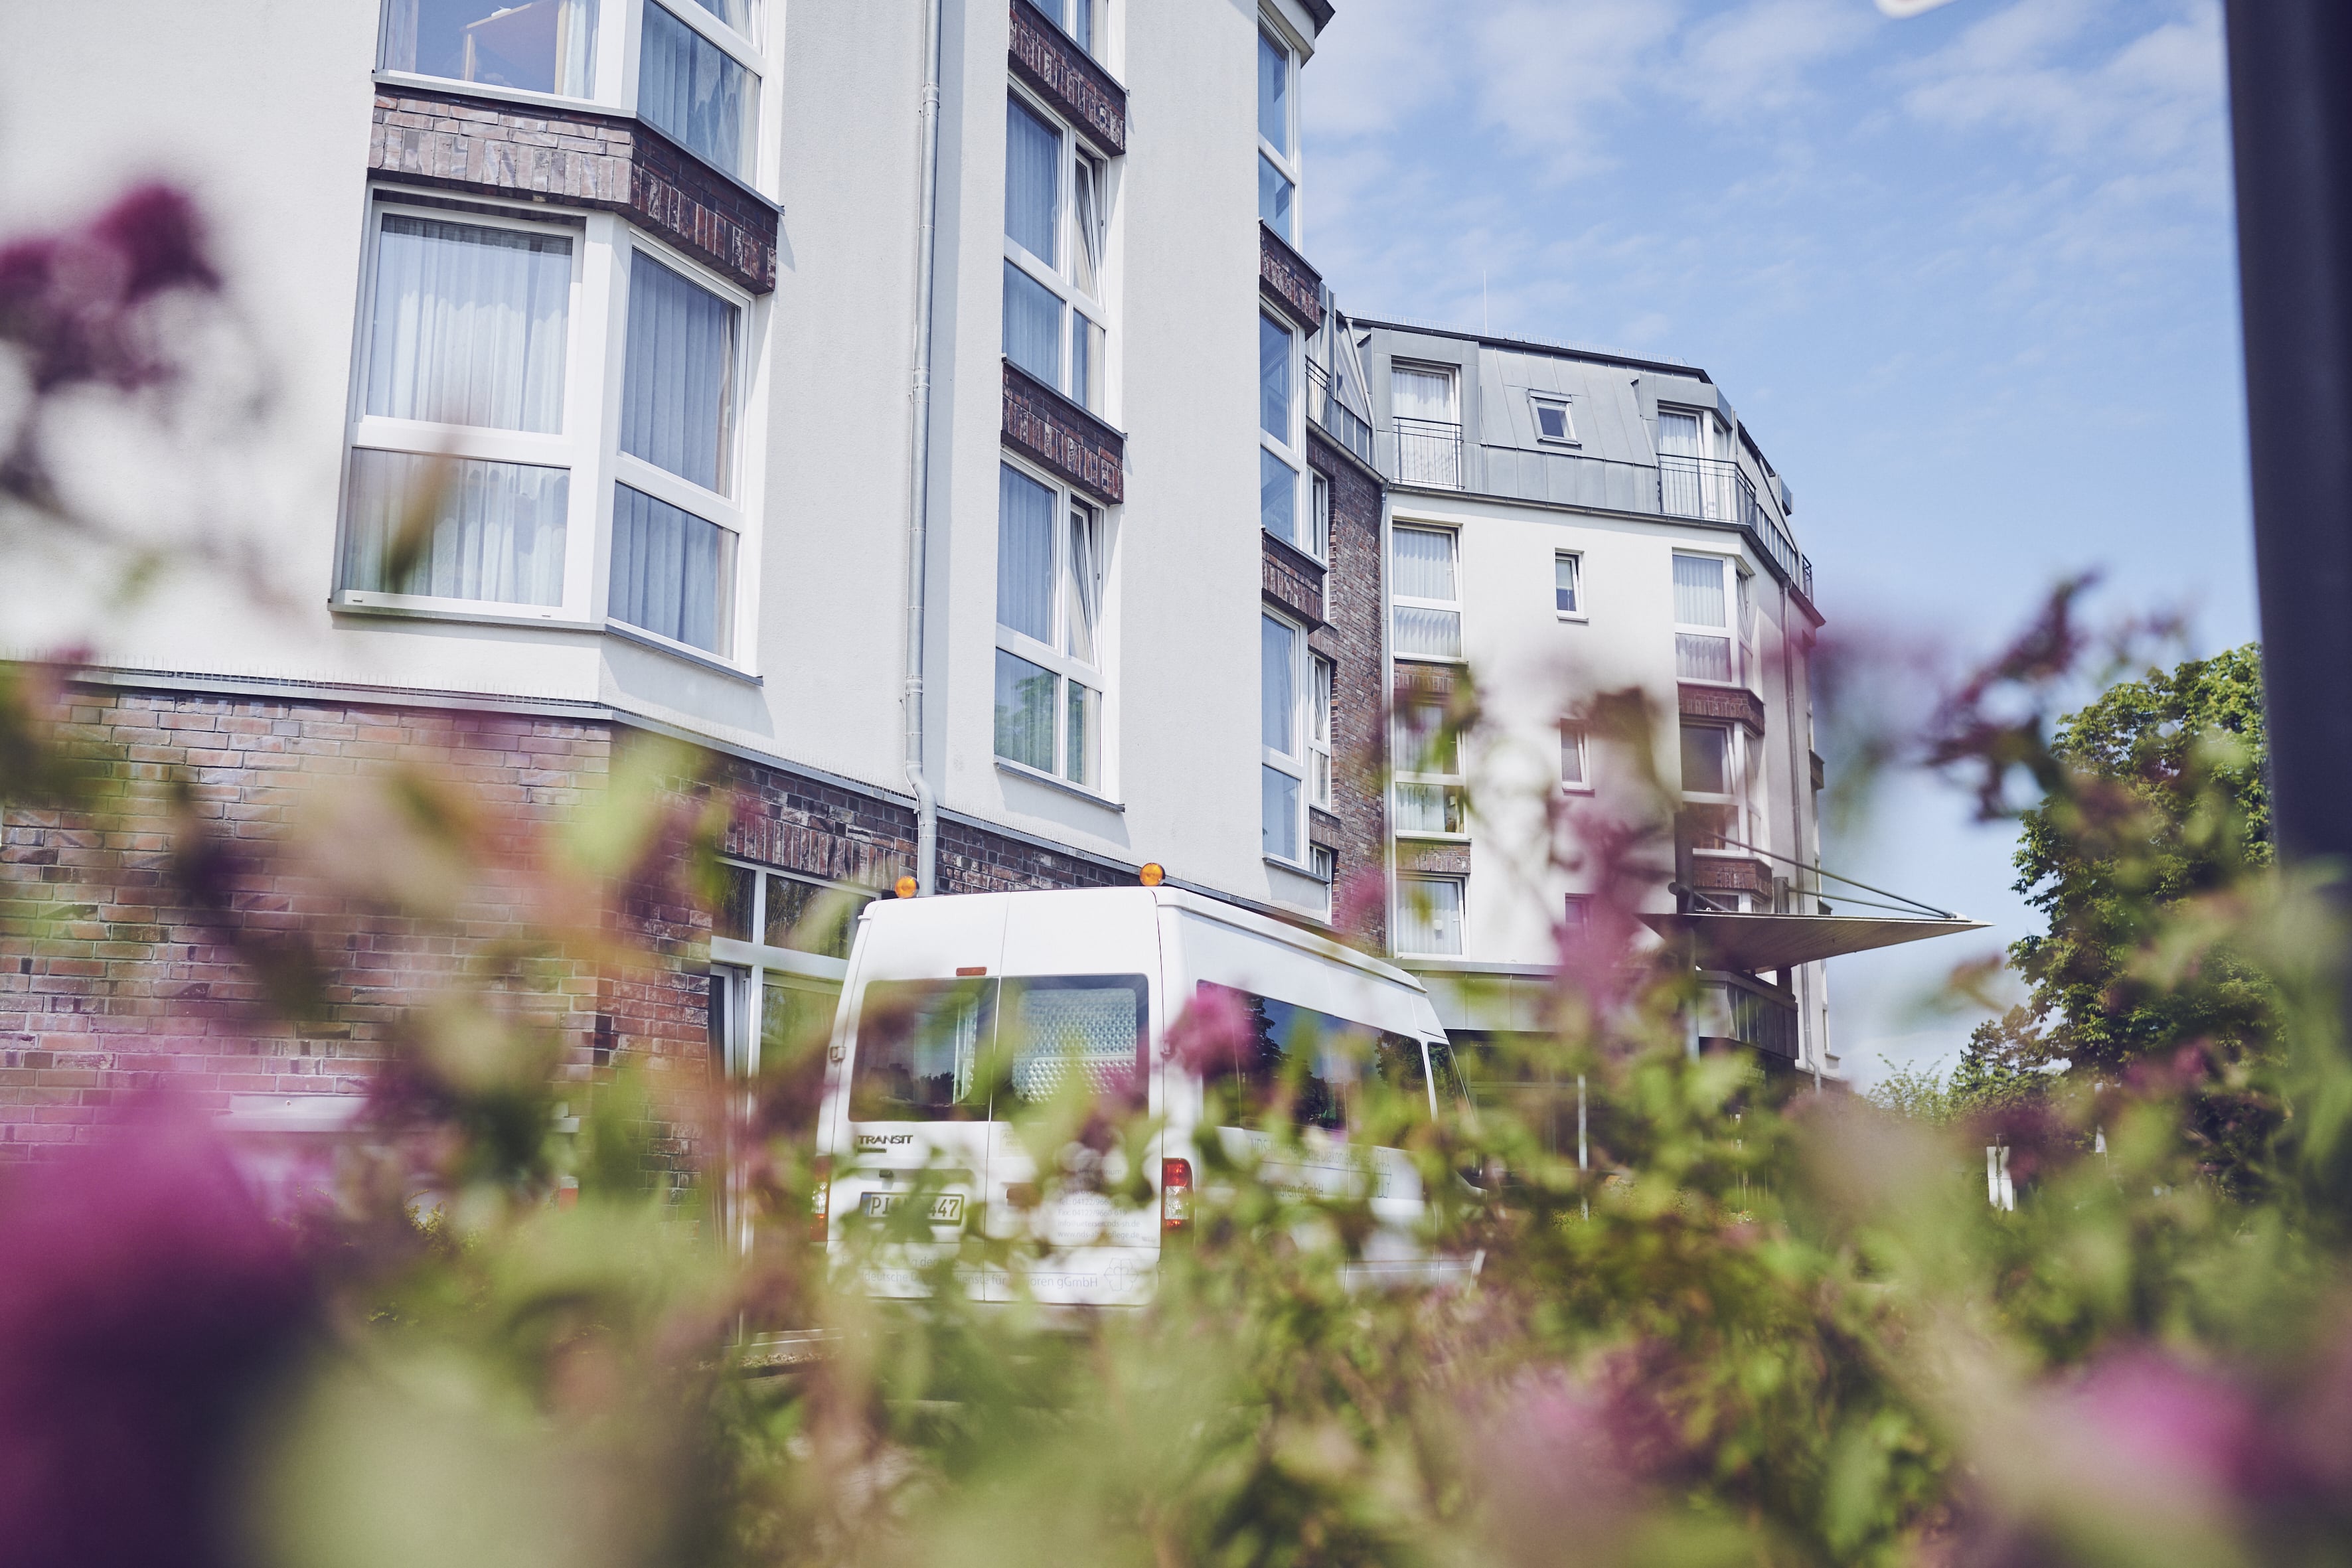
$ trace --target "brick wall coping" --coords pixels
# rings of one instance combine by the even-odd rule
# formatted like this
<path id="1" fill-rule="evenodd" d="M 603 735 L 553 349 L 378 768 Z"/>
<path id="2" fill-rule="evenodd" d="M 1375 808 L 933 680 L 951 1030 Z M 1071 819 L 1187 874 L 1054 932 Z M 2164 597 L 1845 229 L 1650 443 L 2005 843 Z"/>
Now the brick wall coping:
<path id="1" fill-rule="evenodd" d="M 1127 89 L 1030 0 L 1011 0 L 1008 63 L 1014 74 L 1055 105 L 1082 134 L 1113 156 L 1125 153 L 1128 132 Z"/>

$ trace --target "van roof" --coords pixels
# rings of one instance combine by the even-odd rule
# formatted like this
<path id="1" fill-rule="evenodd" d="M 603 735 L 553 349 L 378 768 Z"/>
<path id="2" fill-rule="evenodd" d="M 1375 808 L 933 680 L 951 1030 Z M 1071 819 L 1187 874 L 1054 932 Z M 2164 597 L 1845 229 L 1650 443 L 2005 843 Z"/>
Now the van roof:
<path id="1" fill-rule="evenodd" d="M 1307 931 L 1212 897 L 1166 886 L 1153 887 L 1008 890 L 1000 892 L 947 895 L 958 899 L 1017 899 L 1024 900 L 1085 900 L 1150 899 L 1157 907 L 1180 910 L 1358 970 L 1423 994 L 1426 989 L 1416 976 L 1397 967 Z M 889 907 L 893 900 L 884 900 L 867 906 L 868 916 Z"/>

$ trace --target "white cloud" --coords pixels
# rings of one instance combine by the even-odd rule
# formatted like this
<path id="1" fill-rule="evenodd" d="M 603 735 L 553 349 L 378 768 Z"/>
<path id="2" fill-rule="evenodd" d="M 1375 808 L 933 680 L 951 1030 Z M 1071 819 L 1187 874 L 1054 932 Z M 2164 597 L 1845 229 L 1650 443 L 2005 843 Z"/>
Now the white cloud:
<path id="1" fill-rule="evenodd" d="M 1784 111 L 1813 95 L 1806 75 L 1811 68 L 1862 46 L 1878 24 L 1851 0 L 1758 0 L 1691 29 L 1673 67 L 1662 78 L 1662 86 L 1690 101 L 1707 118 L 1729 121 L 1758 113 Z"/>
<path id="2" fill-rule="evenodd" d="M 1488 8 L 1475 24 L 1476 109 L 1481 120 L 1507 132 L 1520 152 L 1559 179 L 1610 167 L 1614 162 L 1604 112 L 1623 104 L 1654 68 L 1658 48 L 1672 37 L 1680 19 L 1679 7 L 1666 0 L 1506 0 Z"/>

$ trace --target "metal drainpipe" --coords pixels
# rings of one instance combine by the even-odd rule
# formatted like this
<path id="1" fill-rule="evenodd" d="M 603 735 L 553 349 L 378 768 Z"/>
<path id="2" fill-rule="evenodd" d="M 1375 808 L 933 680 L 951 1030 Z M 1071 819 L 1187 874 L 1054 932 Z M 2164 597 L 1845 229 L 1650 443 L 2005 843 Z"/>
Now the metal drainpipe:
<path id="1" fill-rule="evenodd" d="M 916 799 L 918 835 L 916 877 L 919 896 L 936 891 L 938 804 L 925 773 L 924 662 L 926 643 L 929 474 L 930 439 L 934 255 L 937 222 L 939 119 L 942 0 L 930 0 L 925 8 L 924 77 L 920 106 L 920 178 L 914 349 L 910 392 L 910 437 L 905 676 L 903 701 L 905 774 Z"/>

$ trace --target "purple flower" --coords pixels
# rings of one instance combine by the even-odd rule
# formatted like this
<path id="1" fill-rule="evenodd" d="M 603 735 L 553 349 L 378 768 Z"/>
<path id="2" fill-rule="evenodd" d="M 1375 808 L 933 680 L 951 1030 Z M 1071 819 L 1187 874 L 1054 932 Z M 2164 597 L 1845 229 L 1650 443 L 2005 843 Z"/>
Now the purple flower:
<path id="1" fill-rule="evenodd" d="M 302 1339 L 313 1290 L 290 1237 L 264 1220 L 215 1137 L 194 1109 L 157 1096 L 139 1103 L 99 1141 L 0 1188 L 0 1542 L 15 1568 L 205 1568 L 231 1561 L 221 1516 L 240 1422 Z"/>
<path id="2" fill-rule="evenodd" d="M 166 378 L 170 368 L 148 339 L 143 307 L 159 294 L 176 289 L 215 291 L 221 280 L 205 255 L 202 228 L 194 205 L 184 194 L 158 184 L 136 187 L 79 230 L 24 239 L 0 248 L 0 342 L 14 342 L 26 353 L 35 390 L 46 393 L 73 383 L 94 380 L 129 391 Z"/>

